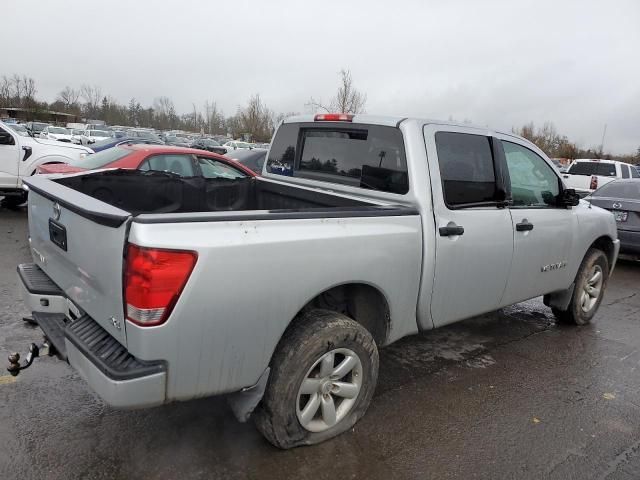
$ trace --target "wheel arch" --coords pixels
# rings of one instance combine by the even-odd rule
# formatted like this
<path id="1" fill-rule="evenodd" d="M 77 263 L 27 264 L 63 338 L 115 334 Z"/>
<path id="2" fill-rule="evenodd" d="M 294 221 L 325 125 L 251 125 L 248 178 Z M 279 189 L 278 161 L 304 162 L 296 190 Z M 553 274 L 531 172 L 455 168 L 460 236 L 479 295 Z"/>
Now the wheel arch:
<path id="1" fill-rule="evenodd" d="M 67 163 L 72 159 L 61 155 L 47 155 L 36 159 L 30 163 L 28 173 L 29 176 L 34 175 L 38 167 L 42 165 L 49 164 L 54 164 Z"/>
<path id="2" fill-rule="evenodd" d="M 296 313 L 287 326 L 281 337 L 294 325 L 303 320 L 301 314 L 309 310 L 320 309 L 333 311 L 343 314 L 356 321 L 369 331 L 378 345 L 384 345 L 388 339 L 391 325 L 391 314 L 390 305 L 387 297 L 379 286 L 364 281 L 350 281 L 331 286 L 310 297 Z"/>
<path id="3" fill-rule="evenodd" d="M 609 264 L 610 271 L 615 263 L 615 253 L 616 255 L 613 239 L 607 235 L 603 235 L 598 238 L 594 241 L 590 245 L 585 253 L 585 256 L 589 249 L 595 248 L 600 250 L 604 252 L 607 257 Z"/>

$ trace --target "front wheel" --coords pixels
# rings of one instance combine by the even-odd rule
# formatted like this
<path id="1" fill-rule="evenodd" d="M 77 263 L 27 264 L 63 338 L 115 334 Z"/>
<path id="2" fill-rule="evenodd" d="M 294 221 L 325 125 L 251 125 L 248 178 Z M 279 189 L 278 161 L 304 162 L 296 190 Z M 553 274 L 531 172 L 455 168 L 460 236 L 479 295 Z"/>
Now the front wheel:
<path id="1" fill-rule="evenodd" d="M 609 263 L 605 253 L 597 249 L 590 249 L 585 256 L 576 276 L 574 291 L 567 310 L 564 311 L 554 308 L 552 310 L 555 316 L 560 322 L 578 325 L 585 325 L 591 322 L 601 303 L 607 284 L 609 276 Z"/>
<path id="2" fill-rule="evenodd" d="M 379 359 L 376 344 L 370 333 L 357 322 L 339 313 L 323 310 L 313 310 L 302 315 L 281 340 L 271 363 L 271 373 L 263 399 L 254 416 L 254 422 L 263 435 L 275 446 L 285 449 L 297 446 L 316 444 L 340 434 L 349 429 L 363 416 L 371 401 L 377 381 Z"/>

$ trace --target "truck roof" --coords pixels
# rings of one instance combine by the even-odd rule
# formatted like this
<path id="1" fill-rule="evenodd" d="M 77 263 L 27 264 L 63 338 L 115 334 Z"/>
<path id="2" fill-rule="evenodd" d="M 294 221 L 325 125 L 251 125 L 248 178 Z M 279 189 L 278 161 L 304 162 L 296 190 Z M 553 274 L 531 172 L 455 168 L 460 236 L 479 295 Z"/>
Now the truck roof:
<path id="1" fill-rule="evenodd" d="M 426 124 L 432 124 L 452 126 L 464 128 L 472 128 L 496 133 L 520 139 L 533 145 L 530 141 L 512 132 L 506 132 L 490 128 L 491 127 L 476 124 L 451 121 L 445 121 L 441 120 L 417 117 L 407 117 L 363 114 L 356 114 L 352 116 L 351 123 L 356 123 L 398 127 L 402 122 L 411 121 Z M 305 122 L 314 123 L 316 114 L 307 114 L 305 115 L 298 115 L 289 117 L 283 120 L 283 123 L 298 123 Z"/>

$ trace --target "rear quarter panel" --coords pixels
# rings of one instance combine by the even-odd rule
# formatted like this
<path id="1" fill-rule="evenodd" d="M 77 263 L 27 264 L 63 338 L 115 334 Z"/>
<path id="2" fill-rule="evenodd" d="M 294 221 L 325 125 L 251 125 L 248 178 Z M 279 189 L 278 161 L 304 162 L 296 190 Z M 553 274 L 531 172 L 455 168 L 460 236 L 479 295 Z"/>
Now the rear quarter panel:
<path id="1" fill-rule="evenodd" d="M 168 399 L 174 400 L 234 391 L 254 384 L 267 366 L 278 342 L 287 326 L 304 305 L 321 292 L 337 285 L 354 282 L 363 283 L 376 287 L 386 296 L 392 320 L 390 336 L 396 338 L 416 332 L 416 302 L 419 286 L 422 242 L 420 216 L 314 219 L 158 224 L 132 223 L 129 241 L 142 246 L 196 250 L 199 256 L 196 266 L 168 322 L 159 327 L 141 328 L 127 322 L 128 349 L 141 359 L 165 359 L 169 362 Z"/>

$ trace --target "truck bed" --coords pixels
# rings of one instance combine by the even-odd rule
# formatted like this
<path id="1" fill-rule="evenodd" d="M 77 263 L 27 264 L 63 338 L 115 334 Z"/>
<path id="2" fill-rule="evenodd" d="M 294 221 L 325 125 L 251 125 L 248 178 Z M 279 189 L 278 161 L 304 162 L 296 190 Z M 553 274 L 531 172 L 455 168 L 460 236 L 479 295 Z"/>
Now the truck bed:
<path id="1" fill-rule="evenodd" d="M 112 170 L 74 176 L 67 176 L 54 180 L 55 182 L 128 212 L 135 216 L 148 213 L 223 212 L 257 210 L 280 210 L 347 207 L 361 207 L 375 205 L 356 199 L 255 178 L 227 179 L 223 178 L 207 179 L 200 177 L 184 177 L 162 172 L 146 172 L 127 170 Z"/>

